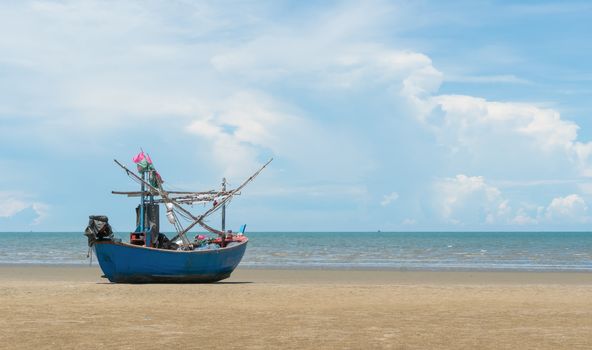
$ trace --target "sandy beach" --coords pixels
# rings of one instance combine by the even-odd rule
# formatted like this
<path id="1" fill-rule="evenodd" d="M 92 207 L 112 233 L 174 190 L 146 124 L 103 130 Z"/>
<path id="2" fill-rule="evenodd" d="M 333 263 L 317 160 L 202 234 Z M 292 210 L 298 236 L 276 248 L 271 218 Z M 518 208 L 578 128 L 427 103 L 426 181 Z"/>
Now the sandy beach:
<path id="1" fill-rule="evenodd" d="M 592 274 L 584 273 L 352 271 L 342 270 L 237 270 L 229 280 L 214 284 L 172 285 L 121 285 L 107 283 L 97 267 L 20 266 L 0 265 L 0 349 L 86 349 L 107 348 L 130 349 L 194 348 L 287 349 L 546 349 L 592 349 Z"/>

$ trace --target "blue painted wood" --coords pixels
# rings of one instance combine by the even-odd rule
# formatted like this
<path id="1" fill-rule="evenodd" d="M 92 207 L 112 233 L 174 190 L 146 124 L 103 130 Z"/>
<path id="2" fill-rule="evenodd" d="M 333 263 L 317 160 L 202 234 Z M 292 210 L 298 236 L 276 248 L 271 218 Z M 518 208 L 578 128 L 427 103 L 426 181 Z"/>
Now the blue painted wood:
<path id="1" fill-rule="evenodd" d="M 126 243 L 107 241 L 97 241 L 94 246 L 99 264 L 105 275 L 111 282 L 126 283 L 180 283 L 213 282 L 228 278 L 241 260 L 245 252 L 248 239 L 236 245 L 229 247 L 211 250 L 191 251 L 179 251 L 159 249 L 133 245 Z"/>

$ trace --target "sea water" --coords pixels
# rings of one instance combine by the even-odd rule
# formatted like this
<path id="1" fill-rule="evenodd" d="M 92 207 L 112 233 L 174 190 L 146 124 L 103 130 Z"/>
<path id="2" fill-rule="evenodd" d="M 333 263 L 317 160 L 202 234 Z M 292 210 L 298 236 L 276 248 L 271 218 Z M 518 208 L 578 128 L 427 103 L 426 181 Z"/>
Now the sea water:
<path id="1" fill-rule="evenodd" d="M 536 271 L 592 271 L 592 233 L 583 232 L 371 232 L 267 232 L 263 233 L 249 233 L 249 245 L 240 266 L 255 268 L 328 268 L 361 269 L 433 270 L 513 270 Z M 0 234 L 0 264 L 88 264 L 86 237 L 80 232 L 58 232 L 44 233 L 12 232 Z"/>

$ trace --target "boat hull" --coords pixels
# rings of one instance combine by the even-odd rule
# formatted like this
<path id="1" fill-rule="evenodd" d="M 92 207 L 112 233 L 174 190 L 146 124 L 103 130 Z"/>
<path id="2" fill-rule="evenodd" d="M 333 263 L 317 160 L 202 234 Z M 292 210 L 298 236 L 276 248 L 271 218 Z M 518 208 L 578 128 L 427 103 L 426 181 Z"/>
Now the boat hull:
<path id="1" fill-rule="evenodd" d="M 235 246 L 217 249 L 196 251 L 177 251 L 143 247 L 120 242 L 104 241 L 96 242 L 94 246 L 99 265 L 109 281 L 119 283 L 205 283 L 219 281 L 229 277 L 240 262 L 246 249 L 247 239 Z"/>

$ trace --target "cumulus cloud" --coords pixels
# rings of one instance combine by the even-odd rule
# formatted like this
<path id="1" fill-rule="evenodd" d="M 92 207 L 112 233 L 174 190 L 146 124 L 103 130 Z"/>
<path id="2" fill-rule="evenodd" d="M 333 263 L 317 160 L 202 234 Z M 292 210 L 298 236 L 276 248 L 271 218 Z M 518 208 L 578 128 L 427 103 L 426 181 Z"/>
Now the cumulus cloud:
<path id="1" fill-rule="evenodd" d="M 486 183 L 484 178 L 480 176 L 468 176 L 460 174 L 455 177 L 438 180 L 435 184 L 435 204 L 440 217 L 449 223 L 456 224 L 475 224 L 486 223 L 491 224 L 496 223 L 506 218 L 511 210 L 506 199 L 503 198 L 501 191 L 497 188 Z"/>
<path id="2" fill-rule="evenodd" d="M 592 176 L 592 142 L 584 141 L 578 138 L 579 127 L 575 122 L 564 119 L 558 111 L 531 103 L 499 101 L 492 101 L 481 97 L 461 94 L 438 94 L 442 81 L 449 80 L 435 67 L 430 57 L 417 52 L 389 50 L 376 47 L 372 50 L 365 50 L 369 55 L 350 55 L 348 61 L 352 67 L 350 73 L 360 81 L 373 81 L 394 88 L 413 110 L 413 116 L 436 136 L 438 143 L 447 147 L 452 155 L 457 154 L 468 155 L 481 164 L 482 171 L 488 171 L 500 166 L 512 166 L 527 164 L 537 169 L 551 168 L 548 164 L 555 164 L 557 169 L 562 168 L 554 174 L 566 173 L 564 166 L 568 167 L 569 174 L 575 176 Z M 381 76 L 384 80 L 374 80 L 373 76 Z"/>
<path id="3" fill-rule="evenodd" d="M 520 208 L 511 222 L 521 226 L 534 225 L 539 225 L 544 227 L 546 225 L 555 226 L 559 225 L 568 226 L 573 226 L 590 222 L 591 218 L 588 211 L 588 207 L 586 202 L 579 194 L 571 194 L 564 197 L 557 197 L 552 199 L 548 205 L 538 207 L 529 214 L 524 208 Z"/>
<path id="4" fill-rule="evenodd" d="M 0 192 L 0 217 L 11 217 L 14 215 L 30 206 L 30 204 L 22 199 L 19 195 L 9 192 Z"/>
<path id="5" fill-rule="evenodd" d="M 546 221 L 554 223 L 565 223 L 572 224 L 590 222 L 590 217 L 588 214 L 588 206 L 583 198 L 576 194 L 572 194 L 567 196 L 554 198 L 545 210 L 545 215 L 544 217 Z"/>
<path id="6" fill-rule="evenodd" d="M 531 164 L 539 164 L 542 168 L 551 161 L 569 163 L 573 169 L 572 173 L 582 176 L 592 175 L 590 160 L 592 153 L 592 142 L 585 142 L 578 140 L 578 125 L 574 122 L 563 119 L 558 111 L 548 108 L 543 108 L 533 104 L 523 103 L 490 101 L 483 98 L 465 95 L 441 95 L 425 93 L 436 91 L 441 79 L 435 74 L 428 74 L 417 84 L 428 88 L 403 90 L 409 101 L 416 109 L 416 117 L 435 134 L 440 142 L 454 152 L 462 151 L 480 158 L 485 154 L 501 157 L 504 152 L 512 151 L 512 157 L 506 158 L 508 166 L 519 162 Z"/>
<path id="7" fill-rule="evenodd" d="M 510 205 L 510 201 L 504 195 L 500 189 L 487 183 L 483 176 L 468 176 L 460 174 L 453 178 L 440 179 L 435 182 L 434 204 L 441 218 L 446 222 L 457 225 L 476 224 L 490 225 L 494 224 L 503 225 L 514 224 L 520 226 L 555 225 L 563 224 L 569 226 L 589 222 L 590 218 L 586 201 L 580 196 L 576 194 L 553 198 L 548 205 L 535 207 L 519 204 Z"/>
<path id="8" fill-rule="evenodd" d="M 272 131 L 280 125 L 291 124 L 296 128 L 297 120 L 293 117 L 274 109 L 273 100 L 261 94 L 242 92 L 225 101 L 222 105 L 212 110 L 211 114 L 199 119 L 194 120 L 185 128 L 188 132 L 198 135 L 211 142 L 212 161 L 223 167 L 226 176 L 240 175 L 250 171 L 255 167 L 259 153 L 259 148 L 272 152 L 277 151 L 280 141 Z"/>
<path id="9" fill-rule="evenodd" d="M 539 108 L 528 104 L 502 102 L 491 102 L 481 98 L 458 95 L 442 95 L 433 97 L 432 101 L 443 113 L 441 122 L 442 127 L 455 133 L 460 141 L 470 145 L 472 141 L 478 137 L 475 133 L 483 133 L 487 130 L 501 129 L 514 137 L 526 137 L 530 139 L 544 151 L 559 149 L 576 154 L 576 142 L 578 126 L 572 122 L 561 119 L 560 114 L 555 110 Z"/>
<path id="10" fill-rule="evenodd" d="M 31 224 L 36 225 L 40 224 L 44 218 L 48 215 L 49 207 L 47 204 L 29 199 L 32 197 L 17 192 L 7 191 L 0 191 L 0 218 L 8 218 L 12 217 L 26 209 L 30 208 L 35 212 L 37 216 Z"/>

